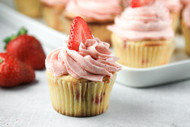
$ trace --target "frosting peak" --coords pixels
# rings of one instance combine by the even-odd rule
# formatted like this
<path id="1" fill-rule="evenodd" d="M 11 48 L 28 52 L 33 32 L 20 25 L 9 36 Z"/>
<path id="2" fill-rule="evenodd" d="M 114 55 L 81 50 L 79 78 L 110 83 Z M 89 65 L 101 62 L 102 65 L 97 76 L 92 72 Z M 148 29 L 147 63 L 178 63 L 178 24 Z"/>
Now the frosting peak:
<path id="1" fill-rule="evenodd" d="M 173 37 L 174 33 L 171 26 L 171 18 L 168 10 L 162 5 L 156 2 L 142 7 L 133 8 L 129 7 L 125 9 L 125 10 L 121 15 L 121 16 L 116 17 L 115 22 L 116 23 L 112 26 L 109 26 L 108 28 L 119 36 L 124 40 L 140 41 L 141 40 L 155 40 L 170 39 Z"/>
<path id="2" fill-rule="evenodd" d="M 120 13 L 122 10 L 120 3 L 120 0 L 71 0 L 68 4 L 66 8 L 66 12 L 71 12 L 77 15 L 79 15 L 83 17 L 90 18 L 98 20 L 113 20 L 113 17 L 116 15 L 120 14 Z"/>
<path id="3" fill-rule="evenodd" d="M 81 43 L 79 47 L 79 51 L 71 50 L 66 47 L 61 49 L 58 49 L 52 52 L 47 56 L 46 63 L 46 68 L 56 76 L 60 76 L 65 74 L 69 74 L 78 79 L 82 78 L 93 81 L 102 81 L 105 76 L 110 76 L 111 78 L 113 73 L 118 71 L 122 68 L 117 64 L 115 63 L 118 59 L 117 57 L 111 56 L 111 52 L 109 49 L 110 44 L 101 41 L 97 38 L 93 38 L 95 39 L 87 39 L 85 43 Z"/>

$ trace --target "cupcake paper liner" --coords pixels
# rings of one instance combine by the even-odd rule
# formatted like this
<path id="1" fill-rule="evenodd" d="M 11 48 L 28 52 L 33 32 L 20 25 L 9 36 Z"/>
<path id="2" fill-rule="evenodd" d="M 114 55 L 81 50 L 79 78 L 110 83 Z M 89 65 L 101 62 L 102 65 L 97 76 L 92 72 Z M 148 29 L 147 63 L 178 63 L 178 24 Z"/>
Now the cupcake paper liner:
<path id="1" fill-rule="evenodd" d="M 174 49 L 174 43 L 171 41 L 143 41 L 135 42 L 129 41 L 125 43 L 115 34 L 113 34 L 112 37 L 112 41 L 114 49 L 115 55 L 119 57 L 120 58 L 119 63 L 129 67 L 140 68 L 144 68 L 157 66 L 165 64 L 167 64 L 169 61 Z"/>
<path id="2" fill-rule="evenodd" d="M 107 26 L 114 24 L 112 23 L 101 23 L 103 24 L 98 23 L 100 24 L 96 23 L 98 24 L 93 23 L 89 23 L 88 25 L 90 29 L 92 32 L 93 36 L 97 37 L 102 41 L 110 43 L 111 42 L 110 37 L 111 39 L 111 30 L 110 32 L 107 28 Z"/>
<path id="3" fill-rule="evenodd" d="M 175 33 L 176 31 L 177 33 L 177 29 L 180 25 L 180 13 L 169 13 L 171 14 L 172 22 L 172 27 Z"/>
<path id="4" fill-rule="evenodd" d="M 71 116 L 75 116 L 79 117 L 84 116 L 91 116 L 98 115 L 105 112 L 108 107 L 110 94 L 115 81 L 116 75 L 115 73 L 112 78 L 105 77 L 103 81 L 101 82 L 89 81 L 84 79 L 80 79 L 78 80 L 71 76 L 70 75 L 58 77 L 54 77 L 54 76 L 51 72 L 47 71 L 47 76 L 52 104 L 55 110 L 60 113 L 66 115 Z"/>
<path id="5" fill-rule="evenodd" d="M 41 16 L 41 5 L 40 0 L 14 0 L 16 7 L 17 10 L 26 15 L 33 17 L 37 17 Z"/>
<path id="6" fill-rule="evenodd" d="M 190 29 L 184 21 L 182 19 L 181 27 L 182 25 L 182 30 L 185 40 L 185 50 L 189 55 L 190 53 Z"/>
<path id="7" fill-rule="evenodd" d="M 64 7 L 62 6 L 52 6 L 44 4 L 43 4 L 42 8 L 43 12 L 42 10 L 43 13 L 43 17 L 47 25 L 59 31 L 67 33 L 66 32 L 66 30 L 71 28 L 70 27 L 69 25 L 68 27 L 66 20 L 65 21 L 64 17 L 61 16 L 64 11 Z"/>

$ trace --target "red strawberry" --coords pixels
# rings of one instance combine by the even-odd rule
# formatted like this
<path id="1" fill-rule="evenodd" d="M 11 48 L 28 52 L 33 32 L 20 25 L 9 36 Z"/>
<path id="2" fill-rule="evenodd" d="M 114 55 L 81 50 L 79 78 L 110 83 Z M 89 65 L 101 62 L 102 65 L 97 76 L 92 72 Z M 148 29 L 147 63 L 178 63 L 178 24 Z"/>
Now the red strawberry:
<path id="1" fill-rule="evenodd" d="M 0 53 L 0 86 L 5 87 L 11 87 L 16 86 L 23 83 L 29 83 L 35 80 L 35 74 L 31 66 L 27 65 L 20 61 L 16 58 L 12 56 L 7 53 Z"/>
<path id="2" fill-rule="evenodd" d="M 87 40 L 85 39 L 91 39 L 93 38 L 90 30 L 86 22 L 80 17 L 75 17 L 73 20 L 70 31 L 70 34 L 68 44 L 67 44 L 69 49 L 78 51 L 79 50 L 79 46 L 82 41 L 83 43 Z"/>
<path id="3" fill-rule="evenodd" d="M 26 34 L 18 36 L 16 39 L 14 39 L 7 44 L 7 49 L 6 47 L 7 52 L 13 56 L 17 57 L 20 60 L 29 65 L 33 67 L 33 69 L 43 69 L 45 66 L 45 59 L 46 57 L 44 52 L 40 43 L 37 39 L 32 36 L 30 36 Z"/>
<path id="4" fill-rule="evenodd" d="M 154 2 L 154 0 L 131 0 L 131 7 L 133 8 L 140 7 L 146 5 L 151 2 Z"/>

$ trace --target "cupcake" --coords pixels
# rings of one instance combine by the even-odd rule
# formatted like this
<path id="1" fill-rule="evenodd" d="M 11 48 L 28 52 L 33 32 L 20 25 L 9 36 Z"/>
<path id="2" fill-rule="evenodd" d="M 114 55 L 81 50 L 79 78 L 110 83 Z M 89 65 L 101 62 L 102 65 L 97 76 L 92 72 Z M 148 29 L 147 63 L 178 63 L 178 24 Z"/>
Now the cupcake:
<path id="1" fill-rule="evenodd" d="M 53 51 L 47 56 L 46 60 L 47 76 L 52 104 L 55 110 L 60 113 L 65 115 L 72 116 L 89 116 L 98 115 L 105 112 L 108 107 L 110 94 L 116 78 L 116 72 L 122 68 L 118 64 L 114 63 L 119 59 L 117 57 L 111 56 L 111 52 L 109 49 L 109 44 L 101 41 L 97 38 L 93 37 L 85 21 L 81 17 L 76 17 L 73 21 L 69 38 L 66 42 L 67 42 L 67 46 Z"/>
<path id="2" fill-rule="evenodd" d="M 131 7 L 125 9 L 121 16 L 116 17 L 114 25 L 108 27 L 113 33 L 111 38 L 113 47 L 116 55 L 120 58 L 119 63 L 130 67 L 139 68 L 144 68 L 157 66 L 167 64 L 169 60 L 172 53 L 174 47 L 172 42 L 174 34 L 173 30 L 171 26 L 171 19 L 169 11 L 163 5 L 153 1 L 151 1 L 143 5 L 132 0 Z"/>
<path id="3" fill-rule="evenodd" d="M 63 16 L 62 18 L 61 16 L 65 9 L 66 3 L 67 5 L 68 0 L 41 0 L 42 3 L 43 17 L 47 25 L 59 31 L 60 31 L 64 32 L 67 26 L 68 28 L 66 29 L 68 29 L 71 27 L 66 25 L 65 24 Z"/>
<path id="4" fill-rule="evenodd" d="M 106 42 L 110 42 L 110 37 L 111 33 L 108 29 L 107 31 L 107 26 L 113 24 L 114 18 L 117 15 L 122 11 L 122 8 L 120 4 L 120 0 L 79 0 L 73 0 L 69 2 L 65 10 L 64 16 L 67 20 L 67 24 L 70 25 L 71 25 L 72 19 L 76 16 L 81 16 L 87 23 L 93 35 L 97 37 L 101 40 Z M 69 29 L 67 29 L 66 33 L 69 33 Z"/>
<path id="5" fill-rule="evenodd" d="M 183 11 L 182 16 L 182 20 L 181 24 L 182 30 L 185 40 L 185 50 L 189 55 L 190 53 L 190 4 L 188 4 Z"/>
<path id="6" fill-rule="evenodd" d="M 165 6 L 165 7 L 169 9 L 172 19 L 172 26 L 175 32 L 180 24 L 180 14 L 182 6 L 180 0 L 157 0 Z"/>
<path id="7" fill-rule="evenodd" d="M 41 16 L 41 5 L 40 0 L 14 0 L 16 7 L 17 10 L 26 15 L 33 17 L 37 17 Z"/>

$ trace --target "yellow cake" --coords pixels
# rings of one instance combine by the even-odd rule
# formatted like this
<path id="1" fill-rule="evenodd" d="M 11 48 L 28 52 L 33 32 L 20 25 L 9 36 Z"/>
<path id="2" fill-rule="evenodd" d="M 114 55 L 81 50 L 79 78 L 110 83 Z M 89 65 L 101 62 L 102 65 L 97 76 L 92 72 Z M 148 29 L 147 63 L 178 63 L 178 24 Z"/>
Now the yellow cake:
<path id="1" fill-rule="evenodd" d="M 183 12 L 181 26 L 183 34 L 185 41 L 185 50 L 189 55 L 190 53 L 190 4 L 186 6 Z"/>
<path id="2" fill-rule="evenodd" d="M 144 68 L 157 66 L 161 65 L 166 64 L 168 63 L 172 54 L 174 50 L 174 43 L 170 40 L 162 41 L 164 40 L 156 41 L 128 41 L 126 42 L 124 41 L 119 37 L 115 34 L 112 34 L 111 41 L 112 39 L 112 43 L 114 50 L 115 55 L 119 57 L 120 59 L 118 62 L 121 64 L 131 67 L 138 68 Z"/>
<path id="3" fill-rule="evenodd" d="M 37 17 L 41 16 L 41 5 L 40 0 L 14 0 L 16 7 L 17 10 L 26 15 L 33 17 Z"/>
<path id="4" fill-rule="evenodd" d="M 70 116 L 91 116 L 98 115 L 103 113 L 107 110 L 109 103 L 109 99 L 111 91 L 115 81 L 116 75 L 115 73 L 112 78 L 106 77 L 104 77 L 103 81 L 91 81 L 83 79 L 78 79 L 78 80 L 70 75 L 64 75 L 59 77 L 55 77 L 52 73 L 47 71 L 47 76 L 52 104 L 55 110 L 60 113 L 63 114 Z"/>
<path id="5" fill-rule="evenodd" d="M 67 30 L 65 29 L 70 29 L 70 25 L 69 27 L 65 22 L 64 17 L 61 16 L 65 9 L 66 3 L 67 2 L 63 3 L 57 3 L 54 1 L 56 3 L 49 3 L 44 0 L 42 2 L 42 7 L 43 19 L 44 19 L 46 24 L 51 27 L 59 31 L 64 32 Z"/>
<path id="6" fill-rule="evenodd" d="M 190 29 L 184 21 L 182 21 L 181 25 L 182 23 L 182 30 L 185 41 L 185 50 L 189 55 L 190 53 Z"/>
<path id="7" fill-rule="evenodd" d="M 169 13 L 171 14 L 172 22 L 172 27 L 175 32 L 177 32 L 177 30 L 180 25 L 180 13 L 181 12 L 177 13 L 173 12 L 175 13 Z"/>

